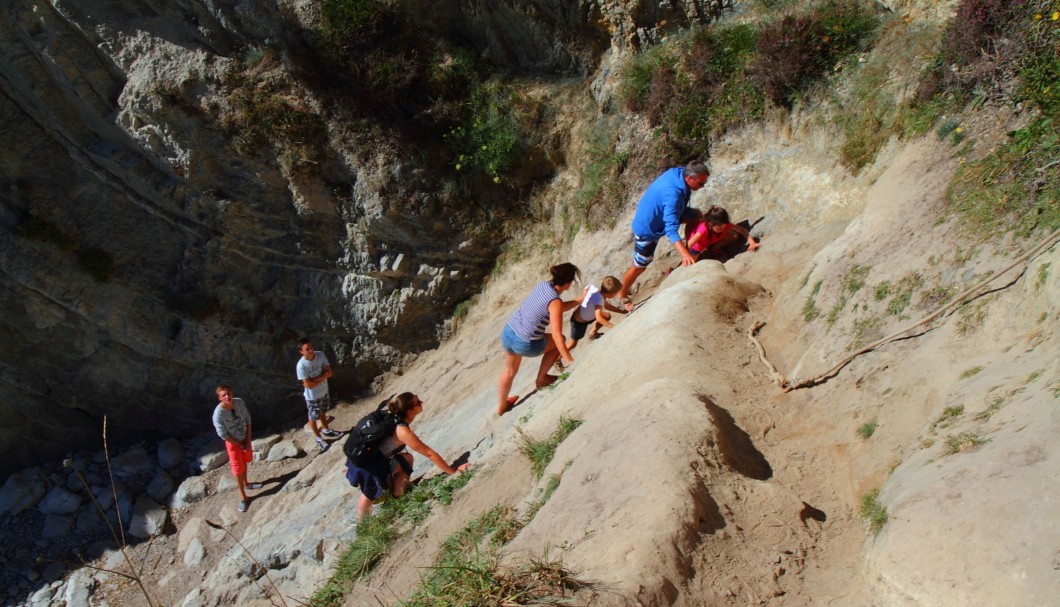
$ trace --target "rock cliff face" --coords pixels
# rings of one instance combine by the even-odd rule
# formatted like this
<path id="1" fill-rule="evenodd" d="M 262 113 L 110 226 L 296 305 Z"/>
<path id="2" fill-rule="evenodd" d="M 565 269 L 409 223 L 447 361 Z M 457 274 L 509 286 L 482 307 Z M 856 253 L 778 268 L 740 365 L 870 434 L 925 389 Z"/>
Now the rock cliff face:
<path id="1" fill-rule="evenodd" d="M 682 27 L 695 23 L 704 24 L 714 19 L 723 6 L 731 6 L 731 0 L 679 0 L 674 2 L 653 0 L 608 1 L 604 0 L 580 0 L 576 2 L 556 0 L 400 0 L 405 12 L 421 26 L 450 37 L 470 41 L 495 63 L 523 70 L 584 74 L 598 61 L 600 53 L 615 45 L 619 47 L 642 44 L 657 37 L 659 26 Z"/>
<path id="2" fill-rule="evenodd" d="M 279 35 L 284 22 L 275 5 L 245 2 L 223 7 L 197 2 L 5 2 L 0 20 L 2 129 L 7 143 L 0 155 L 2 181 L 0 279 L 3 330 L 0 393 L 0 474 L 79 446 L 98 446 L 103 414 L 112 441 L 200 430 L 208 418 L 213 384 L 231 382 L 254 406 L 259 423 L 297 418 L 301 402 L 293 371 L 297 335 L 313 335 L 338 367 L 332 389 L 346 391 L 365 386 L 379 371 L 436 342 L 440 323 L 458 302 L 475 289 L 491 262 L 496 243 L 473 236 L 457 216 L 445 216 L 415 160 L 397 158 L 388 144 L 363 154 L 336 133 L 316 171 L 295 173 L 280 159 L 237 152 L 213 110 L 223 103 L 219 83 L 245 50 Z"/>

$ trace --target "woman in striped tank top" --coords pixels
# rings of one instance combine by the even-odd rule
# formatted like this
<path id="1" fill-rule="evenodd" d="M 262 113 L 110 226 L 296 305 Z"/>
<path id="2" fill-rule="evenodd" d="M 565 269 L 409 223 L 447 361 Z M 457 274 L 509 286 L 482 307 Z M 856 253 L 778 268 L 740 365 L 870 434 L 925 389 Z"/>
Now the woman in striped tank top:
<path id="1" fill-rule="evenodd" d="M 546 373 L 561 355 L 568 365 L 573 362 L 562 331 L 563 327 L 562 318 L 563 313 L 579 305 L 581 298 L 564 302 L 559 295 L 568 290 L 580 272 L 578 268 L 569 262 L 550 267 L 551 280 L 539 283 L 508 320 L 501 337 L 501 343 L 505 353 L 505 364 L 498 382 L 498 402 L 497 415 L 503 415 L 517 400 L 519 396 L 508 396 L 523 357 L 542 357 L 536 380 L 536 386 L 540 388 L 555 382 L 557 377 Z M 546 339 L 546 333 L 550 334 L 553 339 Z"/>

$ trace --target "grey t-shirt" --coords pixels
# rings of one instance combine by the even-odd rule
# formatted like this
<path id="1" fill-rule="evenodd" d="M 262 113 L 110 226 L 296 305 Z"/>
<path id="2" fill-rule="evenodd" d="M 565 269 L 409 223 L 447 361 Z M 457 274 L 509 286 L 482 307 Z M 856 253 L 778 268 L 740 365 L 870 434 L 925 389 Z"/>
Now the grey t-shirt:
<path id="1" fill-rule="evenodd" d="M 315 357 L 311 362 L 304 357 L 300 358 L 296 366 L 296 373 L 299 380 L 311 379 L 317 377 L 323 373 L 326 366 L 330 366 L 328 360 L 322 351 L 315 351 Z M 324 381 L 314 388 L 304 388 L 304 398 L 307 400 L 319 400 L 328 394 L 328 382 Z"/>
<path id="2" fill-rule="evenodd" d="M 233 408 L 229 410 L 224 409 L 219 402 L 213 413 L 213 423 L 218 436 L 223 440 L 229 437 L 237 441 L 243 441 L 246 437 L 247 428 L 251 421 L 249 412 L 242 398 L 232 398 Z"/>

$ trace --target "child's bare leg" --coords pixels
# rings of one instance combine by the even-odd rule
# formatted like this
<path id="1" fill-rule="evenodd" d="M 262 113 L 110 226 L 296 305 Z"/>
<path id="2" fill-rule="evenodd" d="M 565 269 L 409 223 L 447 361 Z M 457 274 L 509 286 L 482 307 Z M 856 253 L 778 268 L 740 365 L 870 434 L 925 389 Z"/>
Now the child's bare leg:
<path id="1" fill-rule="evenodd" d="M 579 340 L 571 339 L 566 343 L 567 347 L 568 351 L 569 351 L 573 350 L 576 346 Z"/>
<path id="2" fill-rule="evenodd" d="M 320 432 L 317 425 L 316 420 L 310 417 L 308 420 L 308 424 L 312 432 L 316 438 L 320 438 Z"/>
<path id="3" fill-rule="evenodd" d="M 328 416 L 326 411 L 322 411 L 319 417 L 320 425 L 323 430 L 330 430 L 327 420 Z"/>
<path id="4" fill-rule="evenodd" d="M 497 414 L 502 415 L 509 408 L 508 398 L 513 382 L 521 363 L 522 357 L 518 355 L 512 354 L 505 352 L 505 363 L 498 382 L 498 403 Z"/>

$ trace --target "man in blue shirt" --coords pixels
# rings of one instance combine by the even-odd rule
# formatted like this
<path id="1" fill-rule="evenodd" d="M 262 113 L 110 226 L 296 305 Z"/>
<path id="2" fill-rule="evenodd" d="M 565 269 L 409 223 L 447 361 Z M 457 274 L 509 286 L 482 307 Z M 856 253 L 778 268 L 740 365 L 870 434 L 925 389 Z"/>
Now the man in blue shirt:
<path id="1" fill-rule="evenodd" d="M 670 240 L 682 258 L 682 267 L 696 263 L 680 234 L 680 224 L 700 220 L 701 212 L 687 206 L 692 191 L 701 189 L 707 181 L 710 174 L 706 164 L 694 160 L 683 167 L 671 168 L 651 183 L 639 201 L 632 224 L 635 246 L 632 264 L 623 275 L 622 286 L 617 297 L 629 311 L 634 308 L 628 297 L 632 285 L 652 261 L 658 241 L 665 235 Z"/>

